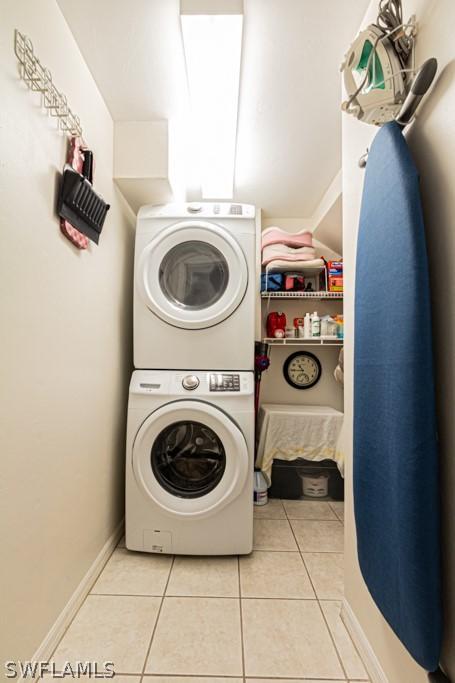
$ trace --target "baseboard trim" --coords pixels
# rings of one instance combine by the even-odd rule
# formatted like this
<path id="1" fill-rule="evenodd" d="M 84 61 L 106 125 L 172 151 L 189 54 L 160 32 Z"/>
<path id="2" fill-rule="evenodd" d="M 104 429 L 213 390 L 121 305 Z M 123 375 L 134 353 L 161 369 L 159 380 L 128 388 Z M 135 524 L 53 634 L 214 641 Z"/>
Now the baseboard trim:
<path id="1" fill-rule="evenodd" d="M 341 617 L 359 652 L 371 679 L 372 683 L 389 683 L 386 675 L 383 670 L 377 657 L 357 618 L 348 602 L 344 599 L 342 604 Z"/>
<path id="2" fill-rule="evenodd" d="M 91 589 L 94 583 L 122 536 L 124 531 L 124 520 L 123 518 L 102 548 L 60 614 L 48 633 L 35 653 L 31 661 L 44 662 L 49 661 L 55 649 L 66 630 Z M 17 683 L 22 683 L 25 678 L 20 678 Z"/>

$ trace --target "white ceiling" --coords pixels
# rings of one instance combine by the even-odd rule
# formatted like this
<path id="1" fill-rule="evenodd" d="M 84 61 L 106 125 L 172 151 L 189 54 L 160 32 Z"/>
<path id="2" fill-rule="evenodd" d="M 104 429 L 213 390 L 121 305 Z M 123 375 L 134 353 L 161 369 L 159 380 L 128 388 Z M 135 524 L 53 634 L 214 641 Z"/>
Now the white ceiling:
<path id="1" fill-rule="evenodd" d="M 370 0 L 244 0 L 244 42 L 240 94 L 235 191 L 235 200 L 254 203 L 263 208 L 265 215 L 277 217 L 304 217 L 312 215 L 322 196 L 341 166 L 340 84 L 339 64 L 346 49 L 356 34 Z M 178 0 L 57 0 L 114 119 L 123 120 L 174 119 L 186 112 L 187 96 L 185 70 L 180 29 Z"/>

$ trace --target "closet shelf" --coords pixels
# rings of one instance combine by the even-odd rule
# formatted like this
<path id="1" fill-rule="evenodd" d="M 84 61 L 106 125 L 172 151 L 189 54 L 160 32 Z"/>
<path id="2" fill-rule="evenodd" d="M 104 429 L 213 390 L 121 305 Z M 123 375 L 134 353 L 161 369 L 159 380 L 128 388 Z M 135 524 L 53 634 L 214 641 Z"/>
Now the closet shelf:
<path id="1" fill-rule="evenodd" d="M 263 291 L 261 294 L 261 298 L 268 299 L 301 299 L 324 300 L 343 300 L 343 292 L 317 291 L 312 292 L 298 291 Z"/>
<path id="2" fill-rule="evenodd" d="M 345 340 L 338 338 L 312 338 L 308 339 L 287 337 L 288 338 L 267 338 L 267 337 L 262 340 L 263 342 L 273 346 L 287 346 L 285 345 L 294 346 L 343 346 Z"/>

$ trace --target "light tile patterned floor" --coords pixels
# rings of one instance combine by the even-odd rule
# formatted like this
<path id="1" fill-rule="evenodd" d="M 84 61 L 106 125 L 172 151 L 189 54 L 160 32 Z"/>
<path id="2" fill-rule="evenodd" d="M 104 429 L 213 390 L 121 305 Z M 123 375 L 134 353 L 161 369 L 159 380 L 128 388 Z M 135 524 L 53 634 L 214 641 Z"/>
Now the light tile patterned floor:
<path id="1" fill-rule="evenodd" d="M 264 683 L 272 678 L 277 683 L 340 683 L 368 680 L 368 675 L 340 617 L 341 601 L 343 594 L 343 504 L 320 501 L 287 501 L 271 500 L 268 505 L 255 509 L 254 553 L 245 557 L 170 557 L 128 552 L 122 541 L 111 557 L 54 653 L 57 669 L 65 661 L 114 661 L 119 683 Z"/>

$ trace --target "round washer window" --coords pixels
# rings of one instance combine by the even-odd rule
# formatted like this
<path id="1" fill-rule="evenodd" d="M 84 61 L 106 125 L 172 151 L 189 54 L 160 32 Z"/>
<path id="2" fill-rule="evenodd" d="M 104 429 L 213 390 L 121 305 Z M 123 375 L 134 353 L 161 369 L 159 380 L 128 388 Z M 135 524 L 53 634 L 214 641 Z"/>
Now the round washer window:
<path id="1" fill-rule="evenodd" d="M 169 250 L 161 262 L 159 273 L 159 279 L 161 288 L 168 300 L 182 308 L 194 310 L 200 310 L 215 304 L 223 295 L 227 287 L 229 279 L 229 270 L 227 261 L 221 252 L 214 246 L 205 242 L 195 240 L 183 242 Z"/>
<path id="2" fill-rule="evenodd" d="M 220 439 L 213 430 L 200 422 L 190 421 L 181 421 L 172 424 L 161 431 L 155 440 L 151 452 L 151 466 L 156 479 L 165 490 L 181 498 L 196 498 L 207 494 L 217 486 L 223 475 L 226 465 L 226 459 L 225 450 Z"/>

